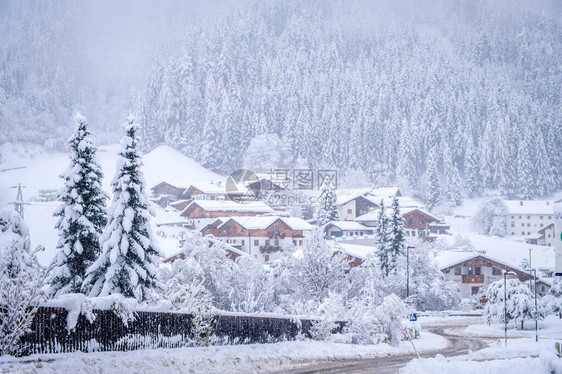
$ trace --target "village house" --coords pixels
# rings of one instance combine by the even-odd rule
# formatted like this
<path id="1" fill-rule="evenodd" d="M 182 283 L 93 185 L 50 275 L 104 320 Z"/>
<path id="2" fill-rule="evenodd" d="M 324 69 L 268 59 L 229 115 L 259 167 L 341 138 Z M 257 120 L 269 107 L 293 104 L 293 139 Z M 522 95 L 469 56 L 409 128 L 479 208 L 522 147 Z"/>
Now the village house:
<path id="1" fill-rule="evenodd" d="M 183 193 L 186 198 L 192 200 L 226 200 L 227 198 L 225 187 L 222 182 L 213 183 L 212 181 L 205 183 L 198 183 L 190 185 Z"/>
<path id="2" fill-rule="evenodd" d="M 332 221 L 324 226 L 324 230 L 328 238 L 336 238 L 341 237 L 345 238 L 358 237 L 363 237 L 369 235 L 373 235 L 373 229 L 365 226 L 357 222 L 351 221 Z"/>
<path id="3" fill-rule="evenodd" d="M 154 198 L 158 198 L 163 197 L 170 201 L 174 201 L 182 199 L 186 199 L 189 197 L 183 193 L 187 187 L 176 186 L 166 182 L 162 182 L 151 188 L 151 196 Z"/>
<path id="4" fill-rule="evenodd" d="M 403 218 L 404 230 L 406 237 L 416 238 L 417 237 L 427 240 L 433 240 L 437 237 L 435 235 L 445 235 L 451 227 L 444 223 L 437 217 L 426 211 L 420 208 L 401 208 L 401 213 Z M 354 221 L 368 227 L 376 227 L 378 222 L 379 210 L 374 210 L 356 218 Z M 389 218 L 392 213 L 387 207 L 387 214 Z"/>
<path id="5" fill-rule="evenodd" d="M 265 203 L 258 201 L 241 204 L 230 200 L 193 200 L 181 211 L 180 216 L 187 220 L 189 224 L 193 226 L 193 228 L 198 230 L 219 218 L 239 216 L 256 216 L 260 215 L 273 214 L 275 211 Z"/>
<path id="6" fill-rule="evenodd" d="M 551 223 L 539 230 L 538 233 L 539 236 L 536 244 L 544 246 L 554 246 L 556 242 L 555 228 L 554 223 Z"/>
<path id="7" fill-rule="evenodd" d="M 504 272 L 514 272 L 521 282 L 528 282 L 532 277 L 526 271 L 515 266 L 509 265 L 499 260 L 494 259 L 481 253 L 471 253 L 439 268 L 444 274 L 446 280 L 454 281 L 458 284 L 460 292 L 462 298 L 476 297 L 480 291 L 485 291 L 490 284 L 501 279 Z M 539 295 L 547 292 L 550 285 L 546 282 L 537 280 L 537 292 Z"/>
<path id="8" fill-rule="evenodd" d="M 303 246 L 305 234 L 313 228 L 310 224 L 300 218 L 296 217 L 262 216 L 236 217 L 220 218 L 209 224 L 201 230 L 203 235 L 211 235 L 248 254 L 255 260 L 259 262 L 268 262 L 275 259 L 285 246 L 292 245 L 298 248 Z"/>
<path id="9" fill-rule="evenodd" d="M 338 214 L 341 221 L 353 221 L 357 217 L 365 214 L 371 211 L 376 210 L 379 206 L 377 202 L 375 202 L 372 196 L 361 195 L 353 196 L 345 196 L 338 196 L 337 201 Z"/>
<path id="10" fill-rule="evenodd" d="M 511 200 L 504 201 L 506 208 L 507 236 L 529 236 L 536 235 L 537 231 L 549 225 L 554 219 L 554 213 L 552 201 Z"/>

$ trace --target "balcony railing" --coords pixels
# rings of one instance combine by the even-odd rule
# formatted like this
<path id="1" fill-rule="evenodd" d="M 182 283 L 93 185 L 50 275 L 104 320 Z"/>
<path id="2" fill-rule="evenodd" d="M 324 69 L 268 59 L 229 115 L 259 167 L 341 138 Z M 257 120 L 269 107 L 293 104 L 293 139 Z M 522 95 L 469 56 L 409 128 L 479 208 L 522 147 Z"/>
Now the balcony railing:
<path id="1" fill-rule="evenodd" d="M 268 253 L 277 252 L 282 250 L 280 246 L 265 245 L 259 247 L 261 253 Z"/>
<path id="2" fill-rule="evenodd" d="M 484 275 L 462 275 L 462 283 L 484 283 Z"/>

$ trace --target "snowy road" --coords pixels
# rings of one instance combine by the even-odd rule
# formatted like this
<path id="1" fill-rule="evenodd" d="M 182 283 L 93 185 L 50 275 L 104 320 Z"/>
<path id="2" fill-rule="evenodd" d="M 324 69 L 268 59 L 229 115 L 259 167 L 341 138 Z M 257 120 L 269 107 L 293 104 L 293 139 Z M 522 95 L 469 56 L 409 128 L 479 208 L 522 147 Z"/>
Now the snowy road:
<path id="1" fill-rule="evenodd" d="M 357 374 L 377 374 L 396 373 L 411 360 L 417 358 L 414 354 L 357 360 L 341 360 L 337 362 L 314 364 L 298 369 L 282 372 L 289 374 L 308 374 L 319 373 L 334 374 L 338 373 Z M 474 352 L 487 347 L 490 341 L 496 338 L 477 337 L 464 335 L 463 331 L 466 325 L 460 326 L 425 327 L 427 331 L 442 336 L 448 340 L 448 346 L 443 350 L 425 353 L 420 355 L 422 357 L 433 357 L 437 353 L 447 357 L 465 355 L 470 351 Z"/>

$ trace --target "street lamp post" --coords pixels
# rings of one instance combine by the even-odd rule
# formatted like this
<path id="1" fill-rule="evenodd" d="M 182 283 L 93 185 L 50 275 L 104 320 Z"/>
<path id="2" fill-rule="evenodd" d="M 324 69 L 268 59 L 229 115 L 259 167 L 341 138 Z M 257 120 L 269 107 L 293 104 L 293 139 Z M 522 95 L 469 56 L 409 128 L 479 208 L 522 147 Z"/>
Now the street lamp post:
<path id="1" fill-rule="evenodd" d="M 407 299 L 409 296 L 409 250 L 416 248 L 413 246 L 407 246 L 407 276 L 406 283 Z"/>
<path id="2" fill-rule="evenodd" d="M 516 275 L 515 273 L 510 271 L 508 272 L 504 271 L 503 276 L 504 274 L 504 321 L 505 341 L 505 346 L 507 346 L 507 292 L 506 281 L 507 275 Z"/>
<path id="3" fill-rule="evenodd" d="M 530 270 L 534 273 L 534 291 L 535 311 L 535 324 L 536 338 L 536 342 L 538 342 L 538 313 L 537 302 L 537 298 L 536 273 L 536 269 L 535 269 Z"/>
<path id="4" fill-rule="evenodd" d="M 532 280 L 531 276 L 532 260 L 532 248 L 529 248 L 529 282 L 529 287 L 532 291 Z"/>

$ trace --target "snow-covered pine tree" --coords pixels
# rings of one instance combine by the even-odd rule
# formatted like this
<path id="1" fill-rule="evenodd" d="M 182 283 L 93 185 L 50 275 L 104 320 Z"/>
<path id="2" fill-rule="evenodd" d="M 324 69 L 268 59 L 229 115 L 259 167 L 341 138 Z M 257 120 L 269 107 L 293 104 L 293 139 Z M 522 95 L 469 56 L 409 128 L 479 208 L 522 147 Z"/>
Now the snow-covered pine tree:
<path id="1" fill-rule="evenodd" d="M 336 194 L 332 191 L 330 187 L 325 185 L 319 198 L 321 204 L 317 216 L 317 225 L 322 226 L 332 221 L 339 221 L 339 215 L 336 203 L 337 199 Z"/>
<path id="2" fill-rule="evenodd" d="M 405 239 L 403 220 L 400 210 L 399 202 L 397 197 L 394 197 L 392 204 L 392 215 L 390 219 L 389 236 L 390 241 L 389 246 L 389 254 L 390 260 L 389 267 L 389 271 L 395 270 L 397 266 L 397 261 L 399 256 L 403 255 Z"/>
<path id="3" fill-rule="evenodd" d="M 479 166 L 477 156 L 472 141 L 469 141 L 466 150 L 464 164 L 464 175 L 466 190 L 469 196 L 472 197 L 478 196 L 481 190 L 481 179 L 478 167 Z"/>
<path id="4" fill-rule="evenodd" d="M 389 227 L 389 220 L 386 214 L 386 209 L 384 205 L 384 200 L 381 200 L 380 205 L 379 212 L 376 229 L 375 231 L 377 243 L 377 254 L 379 261 L 379 266 L 383 275 L 386 276 L 389 274 L 392 266 L 392 260 L 390 252 Z"/>
<path id="5" fill-rule="evenodd" d="M 52 293 L 57 296 L 69 293 L 80 293 L 87 268 L 96 260 L 100 252 L 99 237 L 107 222 L 107 218 L 105 209 L 107 197 L 102 189 L 102 181 L 103 175 L 99 161 L 96 156 L 96 148 L 93 137 L 87 128 L 87 119 L 78 113 L 75 117 L 76 128 L 74 133 L 69 140 L 70 150 L 70 164 L 65 173 L 61 176 L 64 180 L 64 186 L 59 195 L 59 199 L 62 203 L 55 213 L 59 218 L 55 228 L 59 230 L 58 252 L 53 263 L 54 268 L 49 277 Z"/>
<path id="6" fill-rule="evenodd" d="M 426 179 L 425 194 L 427 203 L 427 207 L 430 211 L 438 204 L 440 197 L 440 191 L 439 174 L 437 164 L 437 151 L 435 145 L 430 151 L 428 161 L 426 173 Z"/>
<path id="7" fill-rule="evenodd" d="M 127 297 L 133 297 L 140 301 L 146 300 L 151 288 L 157 287 L 156 276 L 156 269 L 160 254 L 152 235 L 149 223 L 150 217 L 149 202 L 145 192 L 144 179 L 141 169 L 142 165 L 142 160 L 137 147 L 136 126 L 133 116 L 129 116 L 125 125 L 126 134 L 121 141 L 121 150 L 117 168 L 117 172 L 112 184 L 114 194 L 109 211 L 109 221 L 100 239 L 102 248 L 100 257 L 88 268 L 83 288 L 91 288 L 89 295 L 93 297 L 119 293 Z"/>

